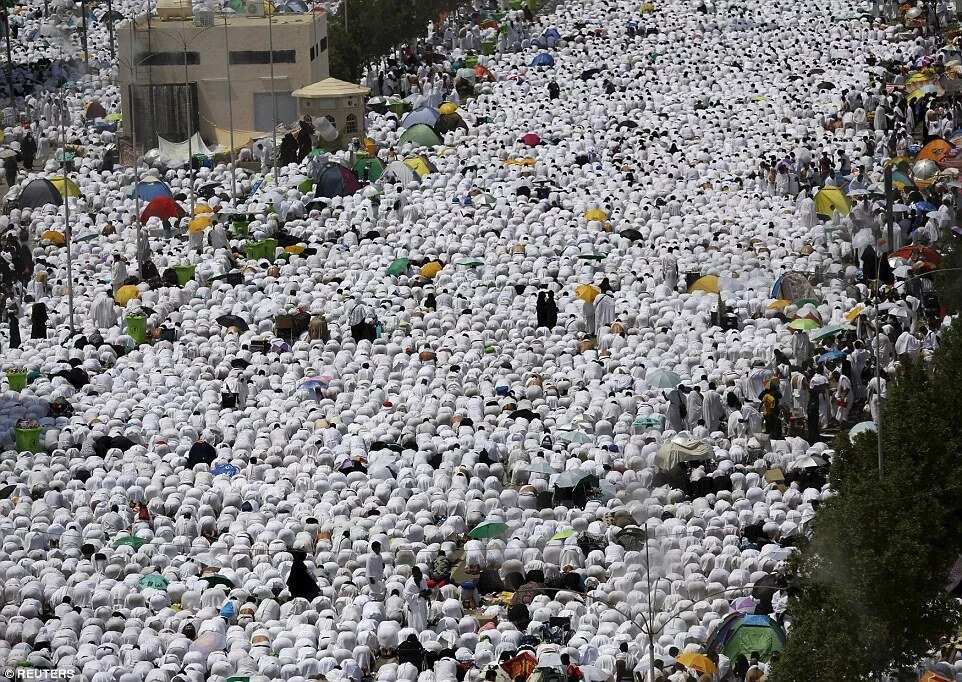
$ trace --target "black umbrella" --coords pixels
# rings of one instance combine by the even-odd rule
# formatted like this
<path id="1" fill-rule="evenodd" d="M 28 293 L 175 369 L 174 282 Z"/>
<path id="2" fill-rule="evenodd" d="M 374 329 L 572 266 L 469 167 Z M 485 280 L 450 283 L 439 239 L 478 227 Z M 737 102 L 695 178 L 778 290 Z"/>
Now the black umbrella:
<path id="1" fill-rule="evenodd" d="M 817 85 L 818 90 L 831 90 L 835 89 L 835 85 L 828 81 L 822 81 Z"/>
<path id="2" fill-rule="evenodd" d="M 8 499 L 13 493 L 16 489 L 16 484 L 12 484 L 0 488 L 0 499 Z"/>
<path id="3" fill-rule="evenodd" d="M 202 186 L 197 192 L 199 196 L 205 199 L 209 199 L 213 197 L 221 187 L 218 183 L 209 183 Z"/>
<path id="4" fill-rule="evenodd" d="M 235 315 L 224 315 L 215 319 L 221 325 L 225 327 L 236 327 L 242 331 L 248 331 L 249 327 L 248 323 L 240 317 Z"/>
<path id="5" fill-rule="evenodd" d="M 592 68 L 586 70 L 582 72 L 579 78 L 584 81 L 588 81 L 603 70 L 599 68 Z"/>
<path id="6" fill-rule="evenodd" d="M 242 284 L 244 281 L 243 273 L 239 272 L 230 272 L 211 278 L 211 281 L 223 281 L 232 286 L 236 286 Z"/>
<path id="7" fill-rule="evenodd" d="M 641 239 L 642 237 L 641 233 L 637 230 L 633 228 L 629 228 L 619 232 L 619 235 L 625 238 L 633 241 Z"/>
<path id="8" fill-rule="evenodd" d="M 620 128 L 624 127 L 625 128 L 633 129 L 637 128 L 639 124 L 632 120 L 624 120 L 619 123 L 617 127 Z"/>

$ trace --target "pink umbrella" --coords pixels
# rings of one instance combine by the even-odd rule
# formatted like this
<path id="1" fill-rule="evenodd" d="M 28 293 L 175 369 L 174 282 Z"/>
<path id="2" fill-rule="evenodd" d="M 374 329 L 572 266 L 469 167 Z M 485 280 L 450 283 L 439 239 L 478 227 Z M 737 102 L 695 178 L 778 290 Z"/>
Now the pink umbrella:
<path id="1" fill-rule="evenodd" d="M 735 611 L 745 614 L 754 614 L 758 601 L 754 598 L 750 596 L 736 598 L 732 604 Z"/>
<path id="2" fill-rule="evenodd" d="M 533 132 L 529 132 L 521 137 L 521 141 L 525 144 L 531 147 L 537 146 L 541 141 L 540 136 Z"/>

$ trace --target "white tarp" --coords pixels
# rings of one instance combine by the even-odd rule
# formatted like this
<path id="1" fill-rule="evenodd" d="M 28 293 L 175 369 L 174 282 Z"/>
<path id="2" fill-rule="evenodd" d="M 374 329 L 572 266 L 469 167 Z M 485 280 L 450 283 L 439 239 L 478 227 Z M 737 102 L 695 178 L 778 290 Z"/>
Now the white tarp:
<path id="1" fill-rule="evenodd" d="M 180 142 L 173 142 L 158 136 L 158 161 L 166 165 L 182 164 L 187 162 L 191 155 L 199 155 L 210 156 L 211 151 L 204 142 L 199 133 L 195 133 L 192 137 L 189 144 L 187 140 Z"/>

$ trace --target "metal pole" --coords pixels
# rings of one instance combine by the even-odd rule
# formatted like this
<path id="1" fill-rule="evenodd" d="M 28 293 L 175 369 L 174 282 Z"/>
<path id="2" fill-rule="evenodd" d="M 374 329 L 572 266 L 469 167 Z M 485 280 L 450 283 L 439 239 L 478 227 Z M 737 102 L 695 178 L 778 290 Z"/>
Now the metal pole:
<path id="1" fill-rule="evenodd" d="M 15 99 L 12 68 L 13 64 L 11 45 L 11 26 L 9 16 L 9 9 L 6 0 L 0 0 L 2 2 L 5 33 L 6 61 L 6 74 L 10 107 L 14 108 Z"/>
<path id="2" fill-rule="evenodd" d="M 86 4 L 85 0 L 81 0 L 82 30 L 81 36 L 82 42 L 82 46 L 84 53 L 84 62 L 86 67 L 89 67 L 88 35 L 87 28 L 87 21 Z"/>
<path id="3" fill-rule="evenodd" d="M 194 175 L 192 147 L 192 136 L 191 95 L 188 77 L 188 59 L 187 42 L 185 39 L 183 52 L 184 58 L 184 82 L 187 113 L 188 172 L 189 178 L 189 198 L 191 213 L 192 216 L 195 204 L 194 195 Z"/>
<path id="4" fill-rule="evenodd" d="M 277 145 L 276 135 L 277 123 L 277 112 L 276 91 L 274 77 L 274 58 L 272 28 L 272 18 L 273 12 L 272 8 L 268 6 L 268 11 L 270 66 L 270 78 L 272 105 L 272 148 L 275 186 L 279 183 L 279 160 L 278 156 L 279 152 Z"/>
<path id="5" fill-rule="evenodd" d="M 143 227 L 140 217 L 141 212 L 140 207 L 140 198 L 136 188 L 139 183 L 139 156 L 136 139 L 136 117 L 134 111 L 134 100 L 133 95 L 136 79 L 136 75 L 134 57 L 134 48 L 135 36 L 134 25 L 136 17 L 130 19 L 130 70 L 131 76 L 129 85 L 130 93 L 129 99 L 131 104 L 130 111 L 131 143 L 135 157 L 135 192 L 134 192 L 136 216 L 138 235 L 140 237 Z M 111 39 L 111 47 L 113 50 L 113 43 Z"/>
<path id="6" fill-rule="evenodd" d="M 649 678 L 651 682 L 655 680 L 654 665 L 655 657 L 653 611 L 651 573 L 649 541 L 647 523 L 645 529 L 645 545 L 647 588 L 647 601 L 649 617 L 646 625 L 648 632 L 649 666 Z"/>
<path id="7" fill-rule="evenodd" d="M 885 166 L 884 177 L 885 205 L 885 214 L 888 244 L 888 253 L 895 250 L 893 221 L 893 172 L 891 162 Z"/>
<path id="8" fill-rule="evenodd" d="M 226 16 L 224 16 L 224 23 L 225 51 L 227 63 L 226 65 L 227 81 L 227 93 L 229 118 L 231 178 L 232 188 L 232 198 L 235 209 L 237 205 L 236 176 L 236 168 L 234 135 L 233 114 L 232 106 L 233 96 L 231 84 L 230 54 L 229 45 L 229 38 L 228 21 Z"/>
<path id="9" fill-rule="evenodd" d="M 70 334 L 73 335 L 75 331 L 74 320 L 74 301 L 72 259 L 72 231 L 70 221 L 69 201 L 70 197 L 67 184 L 66 140 L 64 122 L 66 110 L 65 98 L 66 84 L 60 89 L 61 107 L 60 123 L 61 147 L 61 163 L 64 186 L 64 195 L 63 199 L 65 228 L 64 227 L 67 264 L 67 283 L 69 326 Z"/>
<path id="10" fill-rule="evenodd" d="M 114 22 L 112 6 L 112 0 L 107 0 L 107 12 L 108 20 L 107 25 L 111 60 L 113 61 L 115 57 L 114 30 Z"/>
<path id="11" fill-rule="evenodd" d="M 348 5 L 348 0 L 342 0 L 343 6 L 344 17 L 345 33 L 349 33 L 349 28 Z"/>

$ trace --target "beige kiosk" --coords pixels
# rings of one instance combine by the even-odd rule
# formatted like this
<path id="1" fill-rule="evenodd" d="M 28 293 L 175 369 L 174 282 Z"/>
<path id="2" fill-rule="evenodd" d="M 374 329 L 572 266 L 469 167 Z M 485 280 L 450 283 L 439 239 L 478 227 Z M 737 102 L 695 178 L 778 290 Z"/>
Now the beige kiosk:
<path id="1" fill-rule="evenodd" d="M 370 92 L 369 88 L 330 77 L 293 91 L 292 95 L 297 101 L 299 118 L 308 115 L 312 118 L 325 117 L 334 125 L 339 134 L 338 143 L 343 147 L 353 138 L 363 138 L 365 130 L 365 98 Z"/>

